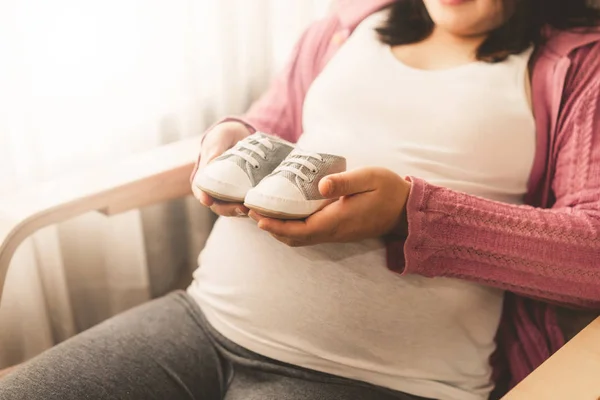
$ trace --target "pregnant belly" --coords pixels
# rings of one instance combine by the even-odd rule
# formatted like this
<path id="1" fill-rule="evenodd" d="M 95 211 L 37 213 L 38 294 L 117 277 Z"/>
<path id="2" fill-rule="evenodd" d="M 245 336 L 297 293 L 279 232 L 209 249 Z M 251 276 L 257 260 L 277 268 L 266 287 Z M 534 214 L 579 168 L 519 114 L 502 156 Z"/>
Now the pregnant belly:
<path id="1" fill-rule="evenodd" d="M 406 351 L 407 347 L 420 350 L 423 361 L 430 357 L 442 357 L 464 344 L 465 351 L 485 360 L 493 348 L 493 339 L 500 314 L 502 296 L 500 292 L 456 280 L 442 279 L 427 279 L 416 276 L 400 276 L 386 269 L 385 249 L 381 241 L 373 240 L 347 244 L 332 244 L 301 248 L 290 248 L 278 242 L 266 233 L 257 229 L 253 221 L 246 219 L 222 219 L 218 221 L 200 258 L 200 266 L 194 275 L 195 296 L 204 310 L 248 337 L 284 349 L 308 351 L 321 357 L 333 358 L 342 363 L 350 359 L 361 360 L 361 364 L 387 365 L 396 370 L 399 365 L 415 366 L 414 353 Z M 454 347 L 446 345 L 449 337 L 453 337 Z"/>

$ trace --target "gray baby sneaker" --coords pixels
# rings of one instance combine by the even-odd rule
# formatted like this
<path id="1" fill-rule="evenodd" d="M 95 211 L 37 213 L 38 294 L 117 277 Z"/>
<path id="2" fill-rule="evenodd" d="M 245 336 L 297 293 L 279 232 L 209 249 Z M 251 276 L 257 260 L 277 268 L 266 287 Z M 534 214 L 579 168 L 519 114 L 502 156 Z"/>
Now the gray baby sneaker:
<path id="1" fill-rule="evenodd" d="M 247 193 L 245 201 L 246 206 L 260 214 L 270 217 L 282 219 L 302 219 L 316 212 L 329 203 L 328 199 L 322 197 L 318 188 L 319 181 L 325 176 L 346 171 L 346 159 L 339 156 L 311 152 L 295 149 L 273 172 Z"/>

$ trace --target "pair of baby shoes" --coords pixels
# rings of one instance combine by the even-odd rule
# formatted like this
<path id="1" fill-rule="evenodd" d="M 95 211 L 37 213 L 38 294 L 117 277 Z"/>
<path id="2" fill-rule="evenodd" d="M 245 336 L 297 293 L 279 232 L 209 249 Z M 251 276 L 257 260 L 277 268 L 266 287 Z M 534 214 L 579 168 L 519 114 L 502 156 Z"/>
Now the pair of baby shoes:
<path id="1" fill-rule="evenodd" d="M 241 141 L 211 162 L 196 175 L 193 185 L 220 201 L 243 203 L 249 208 L 264 216 L 281 219 L 302 219 L 316 212 L 325 206 L 328 202 L 319 192 L 318 183 L 324 176 L 346 171 L 346 158 L 333 155 L 305 151 L 297 148 L 291 143 L 277 137 L 258 132 Z"/>

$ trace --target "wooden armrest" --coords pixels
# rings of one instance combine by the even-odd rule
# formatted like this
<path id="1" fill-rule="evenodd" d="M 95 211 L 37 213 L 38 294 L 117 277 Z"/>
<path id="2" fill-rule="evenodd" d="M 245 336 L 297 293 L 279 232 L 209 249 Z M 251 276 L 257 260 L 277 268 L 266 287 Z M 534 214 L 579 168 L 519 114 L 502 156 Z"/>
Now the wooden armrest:
<path id="1" fill-rule="evenodd" d="M 48 182 L 0 198 L 0 302 L 9 264 L 16 249 L 25 239 L 40 228 L 64 221 L 90 211 L 98 211 L 110 215 L 192 194 L 189 179 L 193 166 L 199 152 L 201 136 L 168 145 L 103 166 L 83 171 Z"/>
<path id="2" fill-rule="evenodd" d="M 600 400 L 600 317 L 582 331 L 503 398 L 504 400 Z"/>

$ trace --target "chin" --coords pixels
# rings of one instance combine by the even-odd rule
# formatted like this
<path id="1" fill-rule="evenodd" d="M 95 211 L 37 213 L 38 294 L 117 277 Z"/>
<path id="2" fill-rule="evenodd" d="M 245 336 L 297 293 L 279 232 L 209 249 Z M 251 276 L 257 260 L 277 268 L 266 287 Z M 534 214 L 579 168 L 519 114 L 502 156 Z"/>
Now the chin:
<path id="1" fill-rule="evenodd" d="M 495 25 L 490 23 L 492 21 L 483 21 L 478 16 L 468 15 L 468 13 L 462 12 L 448 11 L 450 12 L 432 13 L 431 14 L 432 19 L 436 27 L 455 36 L 468 37 L 484 35 L 490 32 L 494 29 Z"/>

